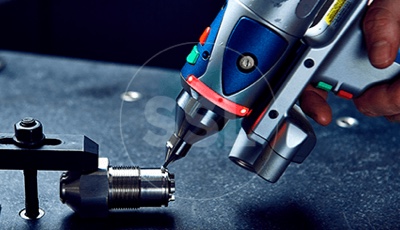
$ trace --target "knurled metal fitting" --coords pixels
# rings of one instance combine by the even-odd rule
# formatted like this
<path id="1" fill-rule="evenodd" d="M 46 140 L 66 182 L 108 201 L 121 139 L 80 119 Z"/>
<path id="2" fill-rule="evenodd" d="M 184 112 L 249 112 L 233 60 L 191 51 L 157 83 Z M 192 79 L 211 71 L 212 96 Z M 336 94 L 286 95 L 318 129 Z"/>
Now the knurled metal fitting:
<path id="1" fill-rule="evenodd" d="M 169 201 L 174 201 L 175 184 L 174 175 L 163 169 L 141 169 L 138 167 L 114 167 L 110 166 L 107 158 L 99 158 L 99 166 L 97 171 L 86 174 L 82 174 L 78 172 L 68 171 L 61 176 L 60 187 L 60 197 L 62 202 L 66 204 L 83 217 L 104 217 L 108 215 L 110 210 L 121 209 L 133 209 L 141 207 L 153 207 L 168 206 Z"/>

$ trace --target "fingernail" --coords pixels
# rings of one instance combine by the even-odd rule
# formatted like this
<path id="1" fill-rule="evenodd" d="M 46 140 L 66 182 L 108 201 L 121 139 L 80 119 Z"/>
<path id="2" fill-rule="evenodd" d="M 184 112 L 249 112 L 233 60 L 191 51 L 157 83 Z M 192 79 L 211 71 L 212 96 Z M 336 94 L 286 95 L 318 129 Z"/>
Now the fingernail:
<path id="1" fill-rule="evenodd" d="M 375 42 L 371 47 L 370 58 L 371 62 L 374 66 L 381 67 L 386 67 L 392 63 L 390 63 L 391 57 L 390 59 L 391 45 L 386 41 L 377 41 L 379 42 Z"/>

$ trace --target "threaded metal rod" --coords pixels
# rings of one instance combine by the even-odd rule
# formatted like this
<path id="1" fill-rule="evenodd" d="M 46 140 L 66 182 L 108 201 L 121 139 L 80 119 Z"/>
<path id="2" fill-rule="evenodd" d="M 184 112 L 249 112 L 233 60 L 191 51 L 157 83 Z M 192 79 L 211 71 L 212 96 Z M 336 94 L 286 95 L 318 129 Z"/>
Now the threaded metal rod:
<path id="1" fill-rule="evenodd" d="M 37 170 L 24 170 L 25 195 L 25 216 L 29 218 L 30 219 L 36 219 L 39 215 L 39 203 L 38 196 L 37 175 Z"/>

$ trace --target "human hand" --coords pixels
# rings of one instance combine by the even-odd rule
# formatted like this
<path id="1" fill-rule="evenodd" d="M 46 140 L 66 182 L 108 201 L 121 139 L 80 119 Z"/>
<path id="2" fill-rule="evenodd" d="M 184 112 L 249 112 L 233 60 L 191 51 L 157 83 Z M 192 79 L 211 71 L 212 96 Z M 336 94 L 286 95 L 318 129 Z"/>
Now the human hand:
<path id="1" fill-rule="evenodd" d="M 369 7 L 363 22 L 363 27 L 368 54 L 371 64 L 377 68 L 385 68 L 391 65 L 395 61 L 400 44 L 400 1 L 396 0 L 375 0 Z M 400 79 L 392 83 L 378 85 L 371 88 L 366 91 L 359 97 L 354 99 L 354 103 L 360 112 L 368 116 L 383 116 L 392 121 L 400 122 Z M 332 112 L 330 107 L 326 101 L 328 93 L 324 91 L 311 86 L 307 86 L 300 98 L 300 104 L 304 112 L 318 123 L 322 125 L 328 125 L 332 119 Z"/>

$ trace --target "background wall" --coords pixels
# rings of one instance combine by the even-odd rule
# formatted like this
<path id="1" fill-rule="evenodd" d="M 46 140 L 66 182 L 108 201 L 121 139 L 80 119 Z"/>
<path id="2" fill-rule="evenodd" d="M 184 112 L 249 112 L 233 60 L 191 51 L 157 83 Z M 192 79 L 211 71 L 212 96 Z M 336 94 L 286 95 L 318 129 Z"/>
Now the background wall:
<path id="1" fill-rule="evenodd" d="M 0 0 L 0 49 L 14 50 L 73 57 L 142 65 L 156 54 L 173 46 L 178 46 L 151 60 L 150 65 L 174 68 L 181 68 L 193 44 L 182 46 L 178 45 L 189 42 L 196 42 L 206 26 L 210 24 L 224 3 L 224 0 L 84 0 Z"/>

